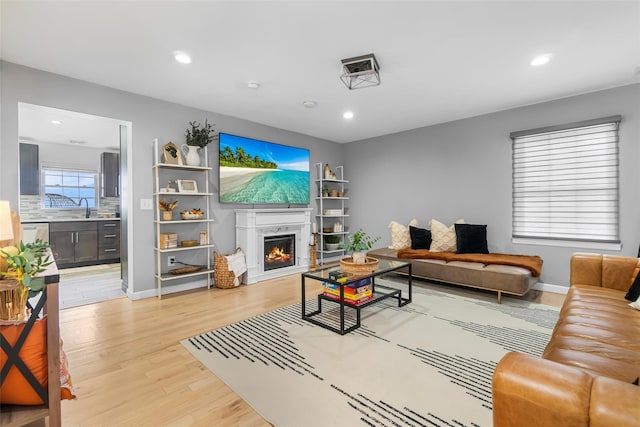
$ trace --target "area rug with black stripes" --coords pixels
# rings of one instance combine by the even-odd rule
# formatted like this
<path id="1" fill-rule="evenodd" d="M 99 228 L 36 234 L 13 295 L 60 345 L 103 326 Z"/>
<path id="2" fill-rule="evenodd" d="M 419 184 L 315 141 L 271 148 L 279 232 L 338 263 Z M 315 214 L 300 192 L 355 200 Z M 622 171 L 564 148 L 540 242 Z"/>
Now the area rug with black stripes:
<path id="1" fill-rule="evenodd" d="M 492 426 L 491 378 L 496 364 L 506 352 L 515 351 L 541 356 L 558 316 L 558 308 L 505 297 L 501 304 L 481 296 L 461 296 L 414 286 L 412 303 L 399 308 L 391 298 L 362 310 L 362 325 L 360 329 L 343 336 L 301 320 L 301 304 L 295 304 L 185 340 L 181 343 L 200 361 L 273 425 L 286 427 L 337 426 Z M 323 302 L 323 314 L 330 322 L 337 314 L 336 304 Z M 315 297 L 306 304 L 316 304 Z"/>

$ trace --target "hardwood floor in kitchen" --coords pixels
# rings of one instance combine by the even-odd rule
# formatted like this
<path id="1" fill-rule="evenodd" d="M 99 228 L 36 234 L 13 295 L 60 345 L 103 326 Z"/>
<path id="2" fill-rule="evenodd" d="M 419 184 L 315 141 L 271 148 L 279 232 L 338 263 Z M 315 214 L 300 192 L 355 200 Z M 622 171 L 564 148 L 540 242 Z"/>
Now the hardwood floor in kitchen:
<path id="1" fill-rule="evenodd" d="M 61 334 L 68 357 L 77 400 L 62 401 L 62 426 L 266 426 L 270 425 L 235 393 L 199 362 L 180 344 L 180 340 L 300 301 L 300 275 L 296 274 L 232 289 L 206 289 L 165 296 L 160 300 L 152 298 L 135 301 L 123 298 L 61 310 L 60 315 Z M 564 296 L 531 291 L 526 299 L 553 305 L 561 305 Z M 421 282 L 426 286 L 447 292 L 477 294 L 483 292 L 443 285 L 438 285 Z"/>

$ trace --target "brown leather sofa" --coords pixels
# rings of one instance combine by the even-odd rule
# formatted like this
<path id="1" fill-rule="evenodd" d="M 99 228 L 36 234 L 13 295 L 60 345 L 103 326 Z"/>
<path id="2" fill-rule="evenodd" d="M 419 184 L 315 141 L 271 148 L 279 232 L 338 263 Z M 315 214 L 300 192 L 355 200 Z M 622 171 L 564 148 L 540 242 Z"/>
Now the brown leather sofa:
<path id="1" fill-rule="evenodd" d="M 513 426 L 566 427 L 576 426 L 619 427 L 640 426 L 640 387 L 632 384 L 640 374 L 640 311 L 630 307 L 624 297 L 640 266 L 639 258 L 579 253 L 571 257 L 570 287 L 551 338 L 541 358 L 513 352 L 507 354 L 498 364 L 493 377 L 493 427 Z"/>

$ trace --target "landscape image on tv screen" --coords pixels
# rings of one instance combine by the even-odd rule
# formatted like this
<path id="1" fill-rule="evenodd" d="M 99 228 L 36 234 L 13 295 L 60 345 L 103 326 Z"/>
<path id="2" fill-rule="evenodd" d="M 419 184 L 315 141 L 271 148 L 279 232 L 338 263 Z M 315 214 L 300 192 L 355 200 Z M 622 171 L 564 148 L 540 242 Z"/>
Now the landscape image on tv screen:
<path id="1" fill-rule="evenodd" d="M 309 150 L 267 142 L 223 133 L 219 133 L 219 198 L 221 203 L 255 204 L 309 204 L 310 196 L 310 157 Z"/>

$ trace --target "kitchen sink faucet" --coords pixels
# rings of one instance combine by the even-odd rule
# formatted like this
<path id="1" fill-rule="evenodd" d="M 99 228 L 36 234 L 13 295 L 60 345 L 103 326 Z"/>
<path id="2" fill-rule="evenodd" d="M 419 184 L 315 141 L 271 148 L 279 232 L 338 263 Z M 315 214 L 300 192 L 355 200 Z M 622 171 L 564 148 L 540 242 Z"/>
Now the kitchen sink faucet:
<path id="1" fill-rule="evenodd" d="M 83 200 L 86 202 L 86 207 L 85 218 L 89 218 L 90 216 L 90 209 L 88 205 L 88 201 L 87 198 L 83 198 L 85 197 L 81 198 L 80 199 L 78 205 L 80 208 Z"/>

